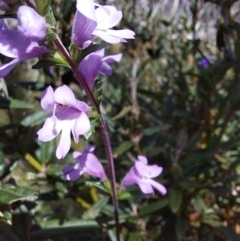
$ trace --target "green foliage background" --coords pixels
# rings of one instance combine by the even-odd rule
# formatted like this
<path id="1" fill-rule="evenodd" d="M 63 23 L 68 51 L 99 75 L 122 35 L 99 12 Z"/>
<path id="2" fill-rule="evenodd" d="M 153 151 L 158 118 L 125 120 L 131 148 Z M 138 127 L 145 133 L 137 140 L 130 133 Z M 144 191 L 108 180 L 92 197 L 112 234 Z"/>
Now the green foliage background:
<path id="1" fill-rule="evenodd" d="M 137 187 L 131 187 L 119 194 L 121 229 L 122 236 L 125 241 L 146 240 L 178 241 L 185 240 L 226 240 L 235 241 L 240 240 L 240 158 L 240 67 L 240 26 L 238 19 L 239 1 L 173 1 L 176 5 L 163 1 L 122 1 L 113 2 L 123 11 L 122 27 L 131 29 L 136 32 L 136 39 L 120 45 L 107 46 L 107 53 L 123 53 L 123 60 L 114 66 L 114 74 L 108 78 L 99 76 L 96 93 L 101 96 L 101 109 L 108 125 L 115 161 L 117 179 L 119 183 L 132 164 L 137 154 L 146 155 L 150 163 L 162 166 L 165 170 L 158 180 L 168 188 L 168 195 L 143 196 Z M 87 175 L 73 183 L 66 182 L 61 172 L 62 168 L 73 161 L 70 153 L 64 160 L 56 160 L 55 153 L 58 140 L 46 143 L 37 142 L 36 133 L 42 125 L 47 115 L 41 108 L 39 102 L 42 90 L 49 85 L 56 87 L 64 83 L 69 85 L 80 100 L 87 100 L 70 71 L 62 67 L 54 67 L 37 70 L 30 69 L 37 61 L 28 61 L 18 65 L 1 83 L 0 122 L 0 240 L 15 241 L 53 240 L 60 241 L 95 240 L 115 240 L 113 214 L 113 210 L 107 184 L 96 183 Z M 58 21 L 60 17 L 65 21 L 58 24 L 58 32 L 67 47 L 70 42 L 70 27 L 75 9 L 75 2 L 67 0 L 53 1 L 52 6 Z M 97 146 L 96 153 L 102 163 L 107 164 L 98 125 L 94 133 L 87 141 L 81 140 L 78 145 L 72 143 L 72 150 L 83 150 L 89 143 Z M 200 67 L 200 61 L 207 57 L 210 62 L 208 67 Z M 176 10 L 173 16 L 167 14 L 175 5 Z M 206 21 L 214 27 L 210 32 L 205 25 Z M 9 14 L 17 10 L 17 5 L 12 5 Z M 211 8 L 213 12 L 209 11 L 210 17 L 201 14 Z"/>

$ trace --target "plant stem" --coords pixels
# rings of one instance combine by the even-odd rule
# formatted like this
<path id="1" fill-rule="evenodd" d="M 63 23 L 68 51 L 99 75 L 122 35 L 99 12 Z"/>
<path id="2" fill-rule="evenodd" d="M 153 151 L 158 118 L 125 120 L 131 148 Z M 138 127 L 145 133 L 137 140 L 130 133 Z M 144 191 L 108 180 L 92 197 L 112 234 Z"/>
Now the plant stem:
<path id="1" fill-rule="evenodd" d="M 116 178 L 115 174 L 113 157 L 112 152 L 111 145 L 108 132 L 107 127 L 100 110 L 96 100 L 95 99 L 85 80 L 79 70 L 75 63 L 73 62 L 69 53 L 62 43 L 58 36 L 57 37 L 54 41 L 53 41 L 56 46 L 68 63 L 71 69 L 75 75 L 80 85 L 85 91 L 88 98 L 91 103 L 96 109 L 99 115 L 100 115 L 99 122 L 101 132 L 105 149 L 106 155 L 108 161 L 108 165 L 109 175 L 112 192 L 112 198 L 114 210 L 115 225 L 116 229 L 116 233 L 117 241 L 120 241 L 120 231 L 119 214 L 119 210 L 117 198 L 116 182 Z M 35 7 L 30 1 L 31 0 L 25 0 L 26 4 L 31 7 L 37 11 Z"/>
<path id="2" fill-rule="evenodd" d="M 56 38 L 53 42 L 57 47 L 68 63 L 73 72 L 77 78 L 77 79 L 79 83 L 85 91 L 88 98 L 92 104 L 96 109 L 100 116 L 99 121 L 100 128 L 102 136 L 105 149 L 106 155 L 108 162 L 109 177 L 111 185 L 112 193 L 112 198 L 114 209 L 114 215 L 115 219 L 116 231 L 117 241 L 120 241 L 120 234 L 119 213 L 118 203 L 117 199 L 116 182 L 115 174 L 113 157 L 112 152 L 111 145 L 108 132 L 107 127 L 99 108 L 97 102 L 94 97 L 85 80 L 80 72 L 78 68 L 72 60 L 68 52 L 64 46 L 63 45 L 59 38 Z"/>

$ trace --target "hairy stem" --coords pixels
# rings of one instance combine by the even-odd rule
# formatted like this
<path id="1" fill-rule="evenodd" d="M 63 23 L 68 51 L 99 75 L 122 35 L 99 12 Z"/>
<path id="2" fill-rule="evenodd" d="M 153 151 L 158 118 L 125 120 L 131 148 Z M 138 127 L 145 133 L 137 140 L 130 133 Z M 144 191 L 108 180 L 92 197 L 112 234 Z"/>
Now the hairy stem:
<path id="1" fill-rule="evenodd" d="M 109 176 L 111 185 L 112 193 L 112 197 L 114 209 L 114 214 L 116 227 L 117 241 L 120 241 L 120 229 L 119 222 L 118 205 L 116 187 L 116 183 L 114 165 L 113 157 L 112 152 L 111 145 L 108 132 L 107 127 L 99 108 L 97 103 L 92 93 L 83 77 L 78 68 L 72 60 L 69 54 L 65 48 L 62 44 L 62 42 L 57 38 L 54 42 L 54 43 L 57 47 L 68 63 L 73 72 L 77 78 L 77 79 L 81 86 L 85 91 L 88 98 L 92 104 L 96 109 L 100 115 L 99 122 L 101 132 L 104 144 L 106 155 L 108 162 Z"/>

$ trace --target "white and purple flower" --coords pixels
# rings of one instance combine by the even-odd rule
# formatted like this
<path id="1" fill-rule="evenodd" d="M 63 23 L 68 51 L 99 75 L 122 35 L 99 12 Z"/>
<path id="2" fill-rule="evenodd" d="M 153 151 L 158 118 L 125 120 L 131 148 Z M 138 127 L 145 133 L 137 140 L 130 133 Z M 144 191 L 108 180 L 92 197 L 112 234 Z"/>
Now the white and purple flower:
<path id="1" fill-rule="evenodd" d="M 164 195 L 168 192 L 167 191 L 165 187 L 161 184 L 151 179 L 159 176 L 162 172 L 163 168 L 158 166 L 159 165 L 147 165 L 148 162 L 146 157 L 144 156 L 139 155 L 137 160 L 134 165 L 129 171 L 123 179 L 122 182 L 122 186 L 124 187 L 132 185 L 137 184 L 141 190 L 144 194 L 154 194 L 154 188 Z"/>
<path id="2" fill-rule="evenodd" d="M 106 5 L 102 6 L 94 3 L 94 0 L 77 0 L 77 11 L 74 19 L 72 31 L 72 40 L 75 45 L 81 47 L 85 41 L 93 39 L 95 37 L 99 37 L 105 41 L 112 44 L 122 42 L 126 42 L 126 39 L 134 39 L 135 33 L 132 31 L 127 29 L 121 30 L 113 30 L 112 28 L 117 25 L 122 18 L 122 11 L 118 11 L 114 6 L 110 6 Z"/>
<path id="3" fill-rule="evenodd" d="M 91 110 L 89 106 L 84 102 L 77 100 L 69 87 L 65 85 L 58 87 L 53 93 L 53 89 L 49 86 L 42 95 L 41 100 L 41 105 L 44 110 L 52 112 L 52 116 L 47 118 L 42 128 L 37 132 L 38 140 L 45 142 L 53 140 L 61 131 L 61 137 L 56 152 L 56 157 L 59 159 L 64 158 L 69 151 L 71 146 L 71 131 L 73 136 L 76 143 L 78 143 L 80 135 L 84 135 L 90 130 L 91 126 L 90 121 L 87 115 Z"/>
<path id="4" fill-rule="evenodd" d="M 95 146 L 92 146 L 85 149 L 83 153 L 77 152 L 73 152 L 73 157 L 76 163 L 73 165 L 67 166 L 63 169 L 63 173 L 65 177 L 68 181 L 74 181 L 78 179 L 83 173 L 87 173 L 91 176 L 99 178 L 102 180 L 106 180 L 106 175 L 105 173 L 102 165 L 95 155 L 91 152 L 93 152 L 95 148 Z"/>

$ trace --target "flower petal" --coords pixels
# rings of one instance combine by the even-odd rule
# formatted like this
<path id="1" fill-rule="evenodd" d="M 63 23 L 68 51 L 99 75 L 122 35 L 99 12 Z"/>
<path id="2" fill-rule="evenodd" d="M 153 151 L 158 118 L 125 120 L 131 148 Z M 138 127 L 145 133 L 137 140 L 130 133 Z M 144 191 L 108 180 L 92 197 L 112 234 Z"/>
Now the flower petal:
<path id="1" fill-rule="evenodd" d="M 82 13 L 78 11 L 77 10 L 74 19 L 72 30 L 72 39 L 73 43 L 77 46 L 82 47 L 84 42 L 93 38 L 92 32 L 96 27 L 97 24 L 96 21 L 92 20 L 93 19 L 88 18 Z"/>
<path id="2" fill-rule="evenodd" d="M 78 179 L 79 179 L 79 178 L 81 175 L 82 174 L 79 169 L 75 169 L 75 167 L 74 169 L 75 165 L 70 165 L 72 166 L 66 166 L 62 171 L 65 177 L 68 181 L 74 181 Z"/>
<path id="3" fill-rule="evenodd" d="M 75 159 L 79 158 L 82 154 L 81 152 L 75 151 L 73 153 L 73 158 Z"/>
<path id="4" fill-rule="evenodd" d="M 72 131 L 75 142 L 78 143 L 79 137 L 79 135 L 83 135 L 89 131 L 91 127 L 91 124 L 89 119 L 87 115 L 83 112 L 82 111 L 80 115 L 77 119 L 74 124 Z"/>
<path id="5" fill-rule="evenodd" d="M 122 11 L 118 11 L 114 6 L 104 6 L 97 8 L 95 11 L 95 13 L 97 21 L 98 24 L 96 28 L 99 29 L 105 29 L 114 27 L 122 18 Z"/>
<path id="6" fill-rule="evenodd" d="M 43 39 L 45 37 L 46 33 L 46 24 L 45 19 L 36 12 L 33 8 L 26 6 L 20 6 L 18 9 L 17 15 L 19 22 L 19 28 L 18 26 L 19 31 L 23 33 L 27 38 L 29 38 L 34 41 L 38 41 Z"/>
<path id="7" fill-rule="evenodd" d="M 110 65 L 104 62 L 102 62 L 102 64 L 100 68 L 99 73 L 105 76 L 110 76 L 112 73 L 112 69 Z"/>
<path id="8" fill-rule="evenodd" d="M 17 58 L 13 60 L 8 63 L 4 64 L 0 64 L 0 78 L 2 78 L 6 76 L 15 66 L 19 61 L 19 59 Z"/>
<path id="9" fill-rule="evenodd" d="M 31 58 L 40 56 L 44 53 L 48 51 L 46 47 L 42 46 L 39 46 L 37 42 L 34 42 L 24 36 L 21 32 L 14 30 L 7 30 L 9 29 L 0 31 L 1 35 L 0 42 L 0 53 L 8 57 L 13 58 L 19 58 L 20 62 L 21 61 Z"/>
<path id="10" fill-rule="evenodd" d="M 135 37 L 135 32 L 132 31 L 128 29 L 116 30 L 108 29 L 107 32 L 108 34 L 119 38 L 126 39 L 134 39 Z"/>
<path id="11" fill-rule="evenodd" d="M 62 129 L 61 123 L 57 120 L 54 121 L 51 117 L 50 117 L 46 119 L 44 124 L 42 128 L 37 132 L 38 138 L 38 140 L 45 142 L 49 141 L 53 139 L 59 134 Z"/>
<path id="12" fill-rule="evenodd" d="M 48 111 L 52 111 L 55 103 L 54 101 L 53 94 L 53 90 L 51 86 L 50 86 L 42 93 L 41 100 L 41 106 L 44 110 Z"/>
<path id="13" fill-rule="evenodd" d="M 43 54 L 48 52 L 48 49 L 44 46 L 39 46 L 37 42 L 31 42 L 30 44 L 25 51 L 26 51 L 26 56 L 25 54 L 24 59 L 20 56 L 22 60 L 28 59 L 30 58 L 39 57 L 43 55 Z"/>
<path id="14" fill-rule="evenodd" d="M 1 31 L 0 46 L 0 53 L 8 57 L 13 58 L 19 57 L 25 55 L 26 55 L 26 51 L 29 46 L 31 43 L 32 42 L 28 39 L 21 33 L 16 30 L 10 30 L 6 29 L 8 30 L 3 30 Z"/>
<path id="15" fill-rule="evenodd" d="M 138 174 L 134 165 L 125 176 L 122 181 L 122 186 L 126 187 L 127 186 L 134 185 L 132 184 L 137 184 L 141 179 Z"/>
<path id="16" fill-rule="evenodd" d="M 77 0 L 77 4 L 76 6 L 78 11 L 82 13 L 86 17 L 90 19 L 95 21 L 96 23 L 95 11 L 94 0 Z"/>
<path id="17" fill-rule="evenodd" d="M 76 103 L 75 108 L 83 112 L 87 113 L 91 111 L 91 109 L 85 102 L 81 101 L 78 101 L 77 99 Z"/>
<path id="18" fill-rule="evenodd" d="M 114 62 L 119 62 L 121 60 L 122 56 L 121 52 L 120 54 L 112 55 L 108 56 L 103 58 L 103 61 L 109 64 L 116 63 Z"/>
<path id="19" fill-rule="evenodd" d="M 146 165 L 147 165 L 148 161 L 146 157 L 141 155 L 138 155 L 138 160 Z"/>
<path id="20" fill-rule="evenodd" d="M 88 153 L 86 157 L 85 169 L 88 174 L 92 176 L 100 178 L 102 180 L 106 179 L 106 175 L 102 165 L 94 154 L 90 153 Z"/>
<path id="21" fill-rule="evenodd" d="M 69 106 L 74 107 L 76 104 L 76 100 L 74 95 L 72 91 L 68 86 L 64 85 L 62 86 L 57 88 L 54 93 L 54 99 L 57 103 L 65 106 Z"/>
<path id="22" fill-rule="evenodd" d="M 70 134 L 72 125 L 68 123 L 70 121 L 62 121 L 64 122 L 63 125 L 60 141 L 57 148 L 56 152 L 56 156 L 59 160 L 60 159 L 64 158 L 69 151 L 71 146 L 71 139 Z"/>
<path id="23" fill-rule="evenodd" d="M 110 65 L 109 64 L 120 61 L 122 56 L 122 54 L 116 54 L 118 55 L 114 55 L 108 56 L 104 58 L 103 57 L 103 61 L 100 69 L 99 72 L 100 73 L 103 75 L 107 75 L 108 76 L 112 74 L 112 69 Z"/>
<path id="24" fill-rule="evenodd" d="M 94 146 L 90 146 L 84 150 L 84 154 L 85 153 L 93 152 L 95 150 L 96 146 L 92 145 Z"/>
<path id="25" fill-rule="evenodd" d="M 96 36 L 97 36 L 103 40 L 109 43 L 113 44 L 122 42 L 122 38 L 116 37 L 109 34 L 108 32 L 96 29 L 91 33 Z"/>
<path id="26" fill-rule="evenodd" d="M 162 172 L 163 168 L 158 166 L 159 165 L 146 165 L 140 161 L 136 161 L 135 164 L 136 169 L 138 172 L 140 176 L 147 178 L 153 178 L 159 176 Z"/>
<path id="27" fill-rule="evenodd" d="M 146 180 L 149 182 L 147 183 L 149 183 L 156 189 L 161 193 L 164 195 L 167 193 L 167 189 L 161 184 L 151 179 Z"/>
<path id="28" fill-rule="evenodd" d="M 146 179 L 148 181 L 143 180 L 142 180 L 136 184 L 140 185 L 139 186 L 141 190 L 144 194 L 154 194 L 154 191 L 150 183 L 146 182 L 149 181 Z"/>
<path id="29" fill-rule="evenodd" d="M 102 56 L 101 56 L 97 54 L 93 53 L 91 54 L 90 54 L 83 59 L 79 65 L 79 69 L 86 81 L 90 89 L 93 89 L 94 83 L 94 81 L 101 67 L 102 63 Z"/>

